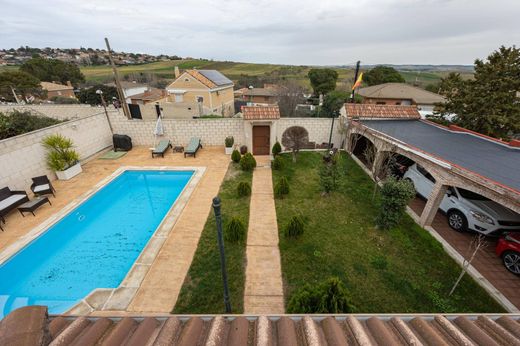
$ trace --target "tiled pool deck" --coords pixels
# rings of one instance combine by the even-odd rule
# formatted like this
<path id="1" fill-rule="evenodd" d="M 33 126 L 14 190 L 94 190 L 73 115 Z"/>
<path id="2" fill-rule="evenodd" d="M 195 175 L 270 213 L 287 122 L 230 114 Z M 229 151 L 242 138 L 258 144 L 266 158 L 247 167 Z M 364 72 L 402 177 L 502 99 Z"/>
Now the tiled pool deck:
<path id="1" fill-rule="evenodd" d="M 217 194 L 229 163 L 229 156 L 225 155 L 223 147 L 210 147 L 199 150 L 196 158 L 184 158 L 183 154 L 170 151 L 162 158 L 151 158 L 150 151 L 144 147 L 137 147 L 118 160 L 103 160 L 95 158 L 83 165 L 83 173 L 68 181 L 58 181 L 52 182 L 57 191 L 56 198 L 50 197 L 52 204 L 43 206 L 35 212 L 36 216 L 29 215 L 25 217 L 14 211 L 6 217 L 5 232 L 0 232 L 0 251 L 4 250 L 36 227 L 50 218 L 71 202 L 87 193 L 101 181 L 112 175 L 115 171 L 124 166 L 153 167 L 206 167 L 206 170 L 192 192 L 185 206 L 174 224 L 170 224 L 165 220 L 164 225 L 171 228 L 164 241 L 157 249 L 158 254 L 147 263 L 147 272 L 142 282 L 138 282 L 129 289 L 112 292 L 119 304 L 118 309 L 135 312 L 164 313 L 172 310 L 196 249 L 199 238 L 210 210 L 212 198 Z M 91 300 L 92 305 L 76 308 L 72 313 L 83 314 L 90 312 L 93 305 L 100 309 L 109 308 L 105 304 Z M 108 298 L 100 295 L 101 300 Z"/>

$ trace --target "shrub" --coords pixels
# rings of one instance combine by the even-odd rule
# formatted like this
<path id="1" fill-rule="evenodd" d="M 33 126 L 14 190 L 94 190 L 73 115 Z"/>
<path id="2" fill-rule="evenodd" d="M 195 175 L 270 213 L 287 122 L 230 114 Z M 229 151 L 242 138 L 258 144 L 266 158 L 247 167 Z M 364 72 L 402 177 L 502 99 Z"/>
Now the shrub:
<path id="1" fill-rule="evenodd" d="M 237 192 L 239 197 L 249 196 L 251 193 L 251 185 L 247 182 L 240 182 L 237 186 Z"/>
<path id="2" fill-rule="evenodd" d="M 59 96 L 54 96 L 56 97 L 52 97 L 50 100 L 57 104 L 79 104 L 79 100 L 75 98 Z"/>
<path id="3" fill-rule="evenodd" d="M 0 113 L 0 140 L 30 132 L 39 129 L 61 123 L 63 121 L 47 117 L 34 115 L 27 111 L 22 112 L 15 110 L 13 112 L 7 113 Z"/>
<path id="4" fill-rule="evenodd" d="M 287 313 L 350 313 L 354 310 L 349 301 L 348 293 L 342 281 L 336 277 L 332 277 L 321 283 L 315 286 L 308 284 L 305 285 L 296 291 L 291 297 L 287 306 Z"/>
<path id="5" fill-rule="evenodd" d="M 229 136 L 225 138 L 225 147 L 229 148 L 233 147 L 234 142 L 234 138 L 233 136 Z"/>
<path id="6" fill-rule="evenodd" d="M 240 162 L 241 169 L 245 171 L 249 171 L 253 170 L 256 166 L 256 161 L 254 157 L 251 153 L 245 153 L 247 154 L 243 155 L 239 162 Z"/>
<path id="7" fill-rule="evenodd" d="M 245 227 L 242 221 L 236 217 L 233 217 L 226 225 L 224 233 L 224 239 L 227 241 L 234 242 L 238 242 L 244 240 L 246 232 Z"/>
<path id="8" fill-rule="evenodd" d="M 282 170 L 283 168 L 283 161 L 281 157 L 279 156 L 275 156 L 274 160 L 272 162 L 272 168 L 275 170 Z"/>
<path id="9" fill-rule="evenodd" d="M 277 197 L 283 198 L 283 196 L 289 194 L 289 184 L 286 177 L 281 177 L 275 186 L 274 192 Z"/>
<path id="10" fill-rule="evenodd" d="M 241 155 L 245 155 L 248 151 L 247 147 L 246 145 L 242 145 L 240 148 L 240 153 Z"/>
<path id="11" fill-rule="evenodd" d="M 233 162 L 238 163 L 240 162 L 241 156 L 240 152 L 239 151 L 235 149 L 232 153 L 231 158 Z"/>
<path id="12" fill-rule="evenodd" d="M 50 135 L 44 138 L 42 143 L 44 147 L 48 150 L 47 157 L 47 166 L 51 169 L 55 171 L 62 171 L 67 169 L 76 164 L 79 160 L 79 154 L 72 148 L 73 144 L 71 140 L 59 134 L 53 134 L 55 135 Z"/>
<path id="13" fill-rule="evenodd" d="M 284 233 L 285 237 L 298 237 L 304 233 L 304 222 L 301 216 L 293 216 L 285 228 Z"/>
<path id="14" fill-rule="evenodd" d="M 276 142 L 273 146 L 272 148 L 272 152 L 273 156 L 277 157 L 276 156 L 281 153 L 282 149 L 280 144 L 277 140 Z"/>
<path id="15" fill-rule="evenodd" d="M 389 229 L 396 226 L 399 222 L 406 209 L 406 207 L 409 202 L 415 195 L 415 190 L 412 183 L 407 180 L 397 180 L 393 177 L 391 177 L 385 181 L 381 189 L 381 203 L 379 213 L 375 223 L 382 229 Z"/>
<path id="16" fill-rule="evenodd" d="M 322 164 L 319 169 L 320 186 L 324 193 L 329 193 L 337 189 L 337 183 L 340 176 L 340 172 L 338 164 L 338 153 L 333 155 L 325 157 L 328 159 L 324 159 Z"/>

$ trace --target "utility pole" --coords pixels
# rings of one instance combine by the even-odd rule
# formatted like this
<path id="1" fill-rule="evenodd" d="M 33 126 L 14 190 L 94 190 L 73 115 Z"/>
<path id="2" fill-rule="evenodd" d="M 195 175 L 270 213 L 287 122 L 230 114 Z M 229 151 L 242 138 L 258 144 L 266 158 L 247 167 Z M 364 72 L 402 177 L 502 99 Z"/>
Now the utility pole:
<path id="1" fill-rule="evenodd" d="M 357 61 L 356 66 L 355 74 L 354 79 L 354 84 L 357 81 L 359 73 L 360 65 L 360 61 Z M 355 89 L 353 89 L 351 95 L 351 103 L 354 103 Z"/>
<path id="2" fill-rule="evenodd" d="M 119 75 L 112 57 L 110 45 L 108 39 L 109 38 L 105 38 L 106 48 L 107 46 L 109 60 L 111 64 L 113 71 L 115 81 L 118 95 L 122 106 L 123 112 L 128 119 L 131 119 L 131 117 L 128 105 L 127 105 L 123 89 L 122 89 L 119 78 Z"/>
<path id="3" fill-rule="evenodd" d="M 219 197 L 215 197 L 213 200 L 213 207 L 216 220 L 217 230 L 217 237 L 220 255 L 221 267 L 223 284 L 224 288 L 224 296 L 225 312 L 229 314 L 231 311 L 231 306 L 229 292 L 226 266 L 224 244 L 223 239 L 222 228 L 221 205 L 221 201 Z"/>
<path id="4" fill-rule="evenodd" d="M 11 90 L 17 104 L 21 103 L 20 102 L 14 89 L 12 86 L 10 86 Z"/>

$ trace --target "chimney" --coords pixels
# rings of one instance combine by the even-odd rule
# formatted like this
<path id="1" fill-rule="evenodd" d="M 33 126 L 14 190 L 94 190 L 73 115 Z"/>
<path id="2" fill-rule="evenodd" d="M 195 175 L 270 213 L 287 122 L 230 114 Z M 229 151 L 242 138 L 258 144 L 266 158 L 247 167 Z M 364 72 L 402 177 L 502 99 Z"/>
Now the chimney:
<path id="1" fill-rule="evenodd" d="M 180 74 L 178 66 L 175 66 L 174 69 L 174 74 L 175 78 L 177 78 L 181 75 Z"/>
<path id="2" fill-rule="evenodd" d="M 68 81 L 66 82 L 67 86 L 72 87 L 71 81 Z"/>

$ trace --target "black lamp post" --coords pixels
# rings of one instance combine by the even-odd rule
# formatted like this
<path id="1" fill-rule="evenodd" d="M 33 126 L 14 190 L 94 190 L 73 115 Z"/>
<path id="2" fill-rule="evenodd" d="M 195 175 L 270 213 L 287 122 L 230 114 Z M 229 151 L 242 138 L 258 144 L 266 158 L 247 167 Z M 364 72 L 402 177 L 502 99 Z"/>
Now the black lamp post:
<path id="1" fill-rule="evenodd" d="M 101 100 L 103 108 L 104 108 L 105 113 L 110 129 L 113 134 L 113 128 L 108 114 L 105 100 L 103 96 L 103 91 L 99 89 L 97 91 L 96 89 L 96 94 L 100 95 Z"/>
<path id="2" fill-rule="evenodd" d="M 231 313 L 231 308 L 228 285 L 226 264 L 224 244 L 223 240 L 222 227 L 221 206 L 221 202 L 219 197 L 215 197 L 213 200 L 213 207 L 216 220 L 217 230 L 217 237 L 220 255 L 221 267 L 223 284 L 224 288 L 224 295 L 225 313 Z"/>

